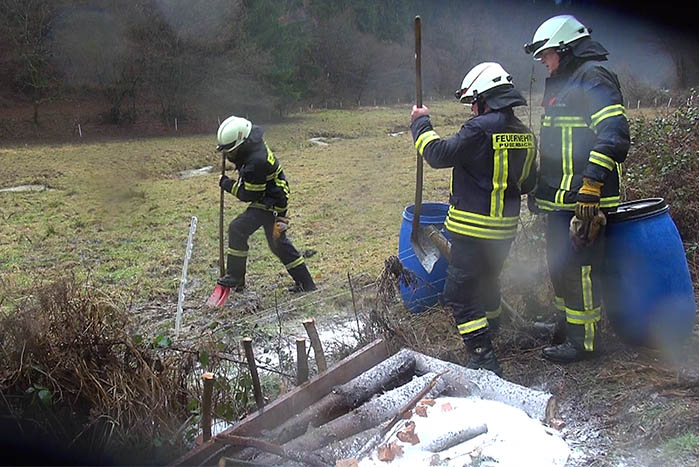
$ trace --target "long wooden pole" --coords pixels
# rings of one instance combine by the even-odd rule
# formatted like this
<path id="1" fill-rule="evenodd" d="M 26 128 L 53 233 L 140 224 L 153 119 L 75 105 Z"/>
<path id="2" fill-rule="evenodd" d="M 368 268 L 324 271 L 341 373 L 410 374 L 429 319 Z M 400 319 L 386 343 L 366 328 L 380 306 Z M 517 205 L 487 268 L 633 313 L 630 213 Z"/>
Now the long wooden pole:
<path id="1" fill-rule="evenodd" d="M 296 341 L 297 365 L 297 373 L 296 382 L 297 386 L 301 385 L 308 380 L 309 373 L 308 362 L 306 351 L 306 340 L 303 338 L 297 338 Z"/>

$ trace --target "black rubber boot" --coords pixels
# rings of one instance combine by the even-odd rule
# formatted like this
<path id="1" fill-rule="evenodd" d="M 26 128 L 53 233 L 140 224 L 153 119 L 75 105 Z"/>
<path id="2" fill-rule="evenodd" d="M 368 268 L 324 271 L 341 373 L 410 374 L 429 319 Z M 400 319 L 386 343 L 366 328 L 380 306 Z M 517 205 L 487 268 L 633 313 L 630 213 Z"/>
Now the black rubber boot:
<path id="1" fill-rule="evenodd" d="M 242 291 L 245 287 L 245 283 L 244 279 L 239 279 L 227 274 L 226 274 L 217 281 L 219 285 L 230 288 L 235 291 L 238 292 Z"/>
<path id="2" fill-rule="evenodd" d="M 563 343 L 566 338 L 566 320 L 563 312 L 555 310 L 552 316 L 546 317 L 537 317 L 533 322 L 532 333 L 535 338 L 551 339 L 552 345 L 557 345 Z"/>
<path id="3" fill-rule="evenodd" d="M 296 283 L 287 289 L 293 293 L 306 292 L 316 290 L 316 286 L 306 265 L 307 264 L 302 264 L 288 271 L 289 273 Z"/>
<path id="4" fill-rule="evenodd" d="M 466 367 L 470 369 L 484 369 L 492 371 L 498 376 L 502 376 L 502 369 L 495 355 L 490 338 L 488 334 L 482 334 L 482 335 L 466 340 L 465 343 L 470 354 L 470 359 Z"/>
<path id="5" fill-rule="evenodd" d="M 585 329 L 583 325 L 572 325 L 567 323 L 565 327 L 567 335 L 563 343 L 556 345 L 545 347 L 542 352 L 544 357 L 551 361 L 559 363 L 569 363 L 583 360 L 595 357 L 596 355 L 594 351 L 586 351 L 584 348 Z"/>

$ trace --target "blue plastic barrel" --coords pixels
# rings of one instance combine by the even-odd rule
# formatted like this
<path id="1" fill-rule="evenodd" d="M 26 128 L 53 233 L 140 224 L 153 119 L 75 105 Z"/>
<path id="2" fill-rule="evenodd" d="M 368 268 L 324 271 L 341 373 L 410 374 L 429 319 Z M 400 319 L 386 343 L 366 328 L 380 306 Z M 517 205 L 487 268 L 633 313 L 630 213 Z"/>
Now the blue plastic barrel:
<path id="1" fill-rule="evenodd" d="M 606 237 L 606 261 L 603 279 L 603 308 L 616 334 L 629 344 L 663 348 L 677 346 L 689 336 L 695 325 L 697 307 L 684 249 L 678 230 L 669 213 L 669 207 L 661 197 L 621 203 L 616 211 L 609 213 Z"/>
<path id="2" fill-rule="evenodd" d="M 420 313 L 441 302 L 446 279 L 448 262 L 446 258 L 441 255 L 430 273 L 425 270 L 416 255 L 411 242 L 412 224 L 414 216 L 414 205 L 408 205 L 403 212 L 399 236 L 398 257 L 404 268 L 412 272 L 415 280 L 409 284 L 400 283 L 399 287 L 402 298 L 407 309 L 413 313 Z M 423 226 L 435 225 L 445 232 L 446 237 L 450 238 L 448 232 L 444 231 L 444 224 L 450 204 L 431 202 L 422 204 L 419 223 Z"/>

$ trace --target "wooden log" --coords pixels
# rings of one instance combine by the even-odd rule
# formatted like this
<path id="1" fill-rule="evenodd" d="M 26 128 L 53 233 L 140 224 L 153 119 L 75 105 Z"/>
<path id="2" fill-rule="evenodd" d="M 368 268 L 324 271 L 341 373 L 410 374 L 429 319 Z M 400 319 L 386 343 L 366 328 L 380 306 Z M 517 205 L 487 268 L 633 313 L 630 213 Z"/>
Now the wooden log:
<path id="1" fill-rule="evenodd" d="M 552 394 L 519 385 L 500 378 L 490 371 L 482 370 L 471 370 L 455 364 L 424 355 L 410 350 L 414 355 L 416 363 L 416 371 L 420 374 L 449 372 L 443 378 L 447 384 L 446 395 L 462 397 L 469 396 L 474 396 L 501 402 L 524 411 L 531 417 L 547 424 L 556 417 L 557 409 L 556 399 Z"/>
<path id="2" fill-rule="evenodd" d="M 458 431 L 446 433 L 445 435 L 435 439 L 425 445 L 424 449 L 431 452 L 436 453 L 449 449 L 455 446 L 488 432 L 488 428 L 486 424 L 482 423 L 472 423 L 462 427 Z"/>
<path id="3" fill-rule="evenodd" d="M 309 372 L 307 356 L 306 351 L 306 340 L 303 338 L 297 338 L 296 341 L 297 367 L 296 385 L 298 386 L 304 383 L 308 380 Z"/>
<path id="4" fill-rule="evenodd" d="M 252 380 L 253 385 L 254 395 L 258 409 L 262 409 L 264 406 L 264 400 L 261 387 L 254 356 L 251 337 L 242 339 L 242 343 Z"/>
<path id="5" fill-rule="evenodd" d="M 328 394 L 302 412 L 291 417 L 273 430 L 264 433 L 264 438 L 282 444 L 301 435 L 307 431 L 309 426 L 318 427 L 358 407 L 375 395 L 395 388 L 407 382 L 415 374 L 415 358 L 408 352 L 400 351 L 344 384 L 337 386 Z"/>
<path id="6" fill-rule="evenodd" d="M 394 417 L 403 407 L 429 384 L 436 374 L 430 373 L 417 377 L 406 384 L 381 395 L 367 402 L 358 408 L 326 424 L 308 431 L 303 435 L 281 446 L 297 452 L 304 451 L 316 451 L 336 441 L 348 438 L 362 432 L 378 426 Z M 433 398 L 440 394 L 446 386 L 440 377 L 435 386 L 427 393 L 427 397 Z M 256 459 L 256 462 L 275 464 L 276 460 L 273 456 L 264 455 Z"/>
<path id="7" fill-rule="evenodd" d="M 214 377 L 213 373 L 207 372 L 202 375 L 203 385 L 203 392 L 201 408 L 202 441 L 206 442 L 211 438 L 212 406 L 212 401 Z"/>
<path id="8" fill-rule="evenodd" d="M 320 339 L 315 324 L 315 320 L 312 318 L 302 322 L 306 330 L 314 350 L 314 355 L 317 365 L 319 374 L 327 370 L 327 364 Z"/>
<path id="9" fill-rule="evenodd" d="M 403 386 L 394 389 L 367 402 L 358 408 L 326 424 L 311 430 L 306 434 L 283 445 L 296 450 L 314 451 L 339 439 L 344 439 L 381 424 L 389 420 L 418 393 L 427 386 L 435 375 L 434 373 L 428 373 L 422 376 L 417 377 Z M 445 389 L 445 385 L 440 378 L 435 386 L 429 393 L 434 398 Z"/>

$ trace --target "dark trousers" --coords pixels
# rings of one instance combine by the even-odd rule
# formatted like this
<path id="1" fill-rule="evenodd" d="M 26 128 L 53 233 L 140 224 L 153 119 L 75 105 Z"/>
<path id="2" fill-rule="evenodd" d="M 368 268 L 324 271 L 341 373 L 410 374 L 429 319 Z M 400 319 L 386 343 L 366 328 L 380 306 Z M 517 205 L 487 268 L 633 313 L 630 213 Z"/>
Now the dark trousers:
<path id="1" fill-rule="evenodd" d="M 237 279 L 239 283 L 243 283 L 245 278 L 247 258 L 249 249 L 248 242 L 249 237 L 262 226 L 264 230 L 270 250 L 278 257 L 290 274 L 294 278 L 294 269 L 304 265 L 304 258 L 299 253 L 287 237 L 284 231 L 278 239 L 273 238 L 273 227 L 275 219 L 274 213 L 263 209 L 249 207 L 229 224 L 228 237 L 227 274 Z"/>
<path id="2" fill-rule="evenodd" d="M 547 259 L 551 281 L 555 292 L 555 303 L 560 311 L 566 314 L 567 334 L 582 350 L 594 351 L 596 325 L 601 316 L 601 283 L 605 244 L 605 236 L 602 230 L 593 244 L 579 251 L 575 251 L 569 238 L 569 225 L 574 213 L 562 211 L 547 214 L 546 243 Z"/>
<path id="3" fill-rule="evenodd" d="M 470 340 L 478 338 L 487 332 L 489 323 L 487 317 L 496 319 L 500 309 L 501 298 L 499 277 L 512 243 L 512 239 L 500 240 L 489 240 L 457 235 L 452 235 L 451 261 L 448 267 L 444 295 L 445 304 L 451 307 L 458 329 L 468 347 Z"/>

